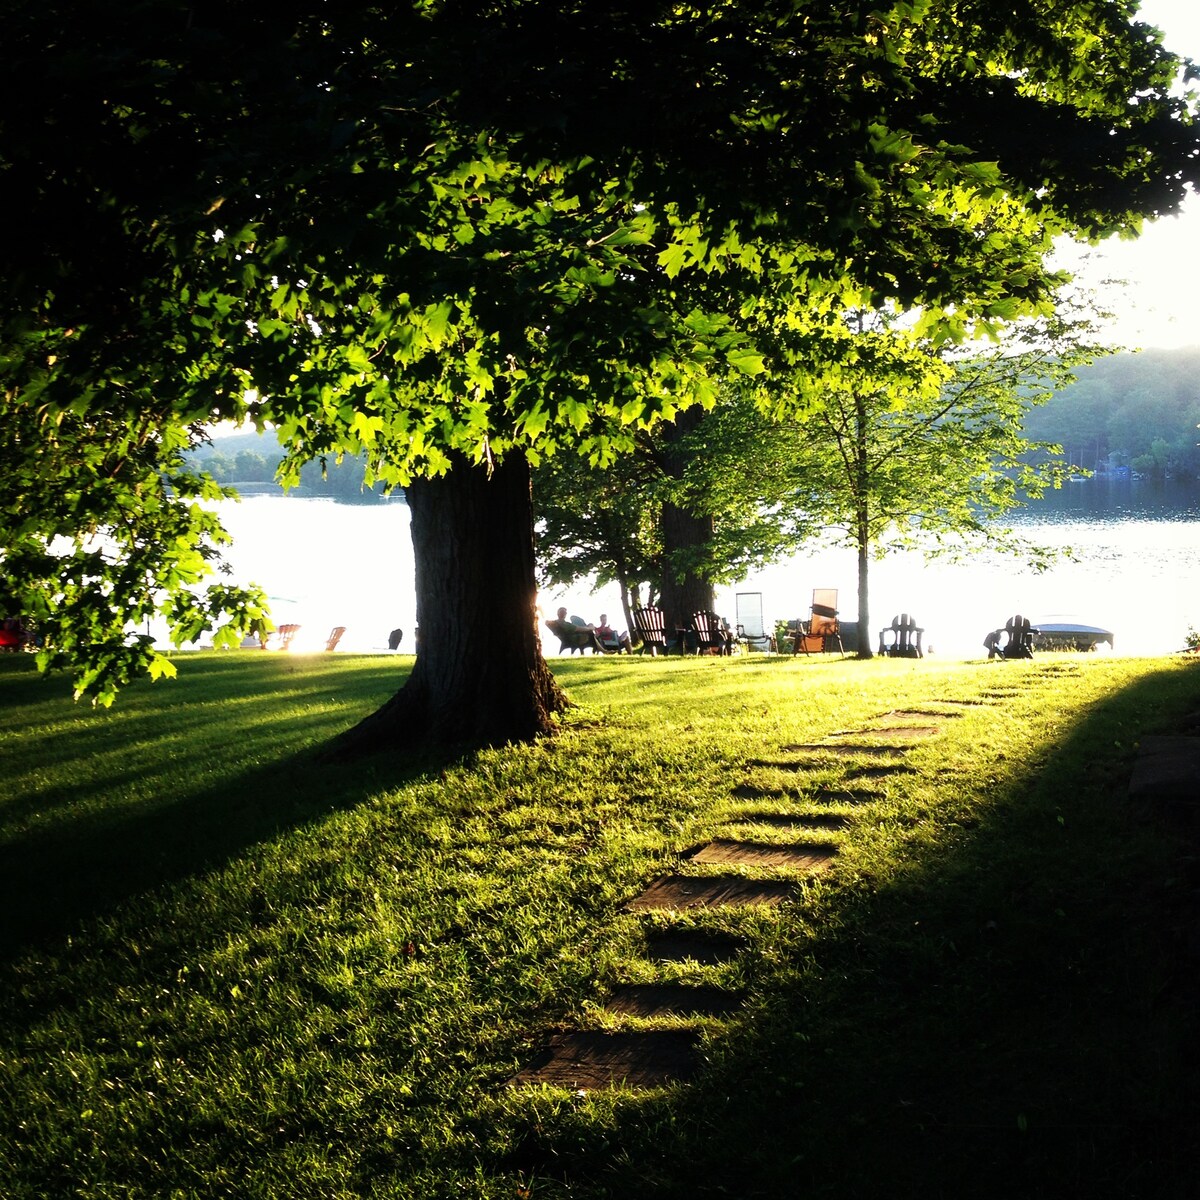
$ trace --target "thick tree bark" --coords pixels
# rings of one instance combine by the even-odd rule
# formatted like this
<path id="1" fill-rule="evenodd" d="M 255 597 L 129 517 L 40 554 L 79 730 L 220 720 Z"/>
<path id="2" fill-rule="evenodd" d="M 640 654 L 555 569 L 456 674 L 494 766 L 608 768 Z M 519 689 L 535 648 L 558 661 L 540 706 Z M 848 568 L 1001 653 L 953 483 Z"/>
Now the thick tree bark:
<path id="1" fill-rule="evenodd" d="M 663 505 L 662 526 L 665 565 L 662 589 L 662 604 L 668 631 L 675 627 L 687 627 L 694 612 L 713 609 L 715 604 L 714 588 L 709 581 L 689 570 L 679 577 L 671 565 L 676 551 L 683 558 L 692 550 L 707 548 L 713 537 L 713 522 L 711 517 L 698 517 L 669 503 Z"/>
<path id="2" fill-rule="evenodd" d="M 711 582 L 693 570 L 686 569 L 680 575 L 677 564 L 688 561 L 696 550 L 705 551 L 713 539 L 714 525 L 711 515 L 698 515 L 668 502 L 664 503 L 661 515 L 664 571 L 661 598 L 668 634 L 675 627 L 688 627 L 693 612 L 714 609 L 715 595 Z M 678 479 L 683 477 L 687 464 L 686 453 L 674 445 L 699 426 L 705 415 L 702 409 L 694 408 L 681 413 L 664 433 L 666 444 L 664 468 L 669 475 Z"/>
<path id="3" fill-rule="evenodd" d="M 338 740 L 333 752 L 340 756 L 391 748 L 499 744 L 528 740 L 553 730 L 553 715 L 569 705 L 543 658 L 537 626 L 533 520 L 529 466 L 523 455 L 511 454 L 491 472 L 460 459 L 443 478 L 414 481 L 407 490 L 415 561 L 418 640 L 416 664 L 408 682 L 389 702 Z"/>

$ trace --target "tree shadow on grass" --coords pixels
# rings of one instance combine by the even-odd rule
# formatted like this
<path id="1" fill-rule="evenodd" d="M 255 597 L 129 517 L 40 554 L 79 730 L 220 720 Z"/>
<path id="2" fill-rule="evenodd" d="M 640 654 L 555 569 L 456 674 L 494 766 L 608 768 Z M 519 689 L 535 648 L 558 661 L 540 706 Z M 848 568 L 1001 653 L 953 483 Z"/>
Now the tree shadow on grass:
<path id="1" fill-rule="evenodd" d="M 516 1134 L 506 1168 L 523 1177 L 542 1176 L 574 1197 L 814 1196 L 872 1200 L 910 1195 L 932 1200 L 1062 1200 L 1075 1195 L 1130 1200 L 1177 1200 L 1193 1190 L 1200 1114 L 1189 1049 L 1195 1046 L 1200 976 L 1192 931 L 1198 919 L 1195 832 L 1131 803 L 1127 791 L 1138 735 L 1175 730 L 1200 704 L 1200 672 L 1162 672 L 1100 701 L 1030 768 L 971 799 L 946 794 L 926 816 L 939 827 L 936 839 L 913 837 L 910 858 L 889 878 L 872 878 L 869 867 L 840 883 L 832 916 L 814 942 L 781 924 L 777 969 L 712 1051 L 711 1067 L 694 1085 L 679 1092 L 620 1105 L 603 1121 L 564 1106 Z"/>
<path id="2" fill-rule="evenodd" d="M 353 673 L 359 695 L 348 697 L 349 718 L 320 707 L 345 682 L 345 660 L 329 660 L 328 672 L 247 656 L 192 663 L 187 674 L 209 691 L 201 695 L 183 679 L 173 684 L 131 689 L 111 715 L 82 711 L 75 731 L 56 735 L 72 744 L 54 751 L 72 781 L 47 790 L 35 784 L 11 794 L 0 816 L 0 964 L 70 934 L 79 925 L 109 913 L 130 898 L 217 867 L 284 832 L 363 802 L 373 793 L 438 773 L 462 754 L 376 756 L 351 765 L 320 762 L 319 752 L 330 738 L 353 720 L 356 698 L 365 712 L 402 682 L 390 661 L 368 677 Z M 61 679 L 47 679 L 5 671 L 3 697 L 10 739 L 30 738 L 28 754 L 35 757 L 47 734 L 22 713 L 58 700 L 69 706 L 69 689 Z M 135 794 L 125 804 L 89 805 L 91 793 L 134 788 L 153 772 L 154 760 L 187 753 L 176 795 Z M 222 695 L 244 707 L 206 739 L 189 726 L 222 709 Z M 198 777 L 219 778 L 219 784 L 189 783 L 190 766 Z M 282 702 L 286 709 L 281 724 L 269 713 Z M 12 771 L 20 764 L 19 752 L 4 759 Z M 280 745 L 296 748 L 281 757 Z"/>

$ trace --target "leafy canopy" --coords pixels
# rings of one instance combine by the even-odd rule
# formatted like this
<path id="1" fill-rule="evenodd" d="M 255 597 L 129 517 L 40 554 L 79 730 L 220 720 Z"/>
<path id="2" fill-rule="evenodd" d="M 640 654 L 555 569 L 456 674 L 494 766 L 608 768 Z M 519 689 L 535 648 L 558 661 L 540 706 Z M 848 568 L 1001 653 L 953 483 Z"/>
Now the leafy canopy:
<path id="1" fill-rule="evenodd" d="M 21 235 L 1 265 L 0 361 L 6 406 L 32 431 L 54 424 L 86 442 L 153 421 L 167 463 L 182 427 L 222 417 L 274 425 L 290 456 L 288 470 L 317 455 L 365 454 L 373 477 L 393 483 L 519 450 L 536 457 L 559 445 L 603 465 L 643 430 L 693 404 L 712 404 L 724 379 L 773 370 L 772 347 L 757 342 L 785 295 L 799 355 L 840 308 L 935 304 L 956 312 L 962 330 L 1045 310 L 1050 288 L 1032 238 L 987 226 L 995 205 L 1009 201 L 1045 232 L 1100 236 L 1173 209 L 1198 171 L 1194 98 L 1171 92 L 1179 65 L 1118 0 L 1003 6 L 972 0 L 830 5 L 824 0 L 732 0 L 696 6 L 628 0 L 602 10 L 527 0 L 478 7 L 442 0 L 396 5 L 299 0 L 283 15 L 230 3 L 135 0 L 121 7 L 9 0 L 0 166 Z M 132 618 L 152 585 L 177 597 L 188 584 L 165 568 L 158 578 L 95 562 L 93 583 Z M 20 473 L 5 499 L 34 516 L 37 480 Z M 110 531 L 143 494 L 131 485 L 97 521 Z"/>

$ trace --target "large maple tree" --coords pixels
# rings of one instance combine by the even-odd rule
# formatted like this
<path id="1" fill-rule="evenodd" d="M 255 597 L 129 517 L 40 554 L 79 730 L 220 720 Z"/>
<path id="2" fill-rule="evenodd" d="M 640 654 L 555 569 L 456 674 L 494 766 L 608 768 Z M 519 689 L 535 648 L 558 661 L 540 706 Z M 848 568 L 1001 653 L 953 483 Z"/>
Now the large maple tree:
<path id="1" fill-rule="evenodd" d="M 629 445 L 634 431 L 711 401 L 723 377 L 788 371 L 837 309 L 887 302 L 948 307 L 962 323 L 1008 320 L 1044 307 L 1051 289 L 1042 261 L 1051 235 L 1102 236 L 1174 209 L 1198 171 L 1195 101 L 1175 88 L 1180 68 L 1124 0 L 1041 0 L 1008 6 L 950 0 L 887 4 L 804 1 L 574 5 L 539 2 L 294 3 L 285 12 L 151 0 L 111 7 L 9 0 L 0 167 L 18 231 L 0 268 L 7 303 L 0 327 L 6 421 L 6 511 L 24 512 L 23 538 L 37 538 L 38 440 L 70 419 L 85 439 L 102 430 L 115 456 L 174 451 L 182 428 L 224 417 L 272 424 L 295 464 L 321 454 L 366 453 L 376 476 L 409 491 L 422 648 L 406 688 L 353 736 L 358 745 L 506 741 L 547 731 L 564 702 L 535 637 L 529 463 L 553 449 L 605 463 Z M 8 606 L 39 611 L 53 641 L 66 648 L 84 609 L 67 606 L 50 581 L 19 572 L 8 518 L 0 518 Z M 90 562 L 92 588 L 118 610 L 195 589 L 185 572 L 123 573 L 119 550 Z M 133 484 L 72 534 L 103 535 L 119 520 L 142 518 Z M 94 650 L 84 685 L 104 691 L 156 655 L 127 638 L 121 672 L 105 674 Z M 989 230 L 987 215 L 1001 197 L 1027 212 L 1041 238 Z M 776 355 L 762 306 L 790 312 L 789 353 Z M 88 492 L 94 468 L 83 460 L 65 490 Z"/>

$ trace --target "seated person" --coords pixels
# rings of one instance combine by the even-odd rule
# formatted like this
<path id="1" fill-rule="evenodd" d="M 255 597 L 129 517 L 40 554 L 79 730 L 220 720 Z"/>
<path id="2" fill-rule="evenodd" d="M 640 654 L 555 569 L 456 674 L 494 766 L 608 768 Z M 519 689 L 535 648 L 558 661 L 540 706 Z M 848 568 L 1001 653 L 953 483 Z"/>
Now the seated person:
<path id="1" fill-rule="evenodd" d="M 594 630 L 597 639 L 605 650 L 630 653 L 630 639 L 627 632 L 618 633 L 608 625 L 607 614 L 602 613 Z"/>
<path id="2" fill-rule="evenodd" d="M 556 619 L 546 621 L 547 628 L 559 638 L 560 643 L 559 652 L 591 649 L 595 652 L 601 648 L 595 634 L 595 627 L 578 619 L 568 619 L 566 607 L 561 607 L 557 610 Z"/>
<path id="3" fill-rule="evenodd" d="M 0 649 L 15 651 L 23 649 L 28 641 L 24 621 L 20 618 L 4 618 L 0 625 Z"/>

